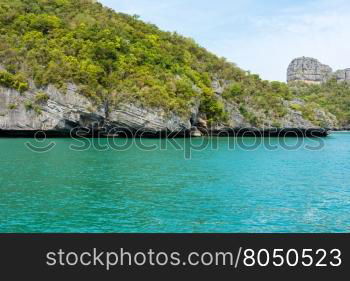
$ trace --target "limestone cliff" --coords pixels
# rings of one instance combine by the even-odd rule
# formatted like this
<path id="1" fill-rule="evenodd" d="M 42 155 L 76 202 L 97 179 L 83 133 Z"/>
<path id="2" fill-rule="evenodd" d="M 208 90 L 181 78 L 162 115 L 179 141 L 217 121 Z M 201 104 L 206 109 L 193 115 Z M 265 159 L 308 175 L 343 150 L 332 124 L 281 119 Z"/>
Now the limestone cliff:
<path id="1" fill-rule="evenodd" d="M 39 91 L 46 94 L 49 99 L 39 102 L 35 102 L 35 97 L 39 89 L 32 89 L 24 93 L 20 93 L 16 90 L 0 87 L 0 130 L 13 131 L 54 131 L 68 134 L 73 129 L 83 128 L 100 130 L 102 128 L 116 128 L 119 130 L 128 130 L 132 132 L 139 130 L 156 134 L 163 131 L 170 131 L 176 133 L 181 133 L 191 129 L 190 119 L 182 118 L 174 114 L 168 114 L 160 109 L 149 109 L 130 104 L 122 104 L 115 108 L 109 113 L 107 118 L 103 107 L 97 109 L 90 100 L 76 93 L 76 86 L 72 84 L 67 86 L 67 91 L 63 93 L 51 85 Z"/>
<path id="2" fill-rule="evenodd" d="M 228 120 L 224 123 L 208 124 L 205 113 L 199 112 L 200 104 L 194 105 L 191 112 L 186 116 L 180 116 L 171 112 L 167 112 L 160 108 L 151 108 L 129 103 L 125 103 L 111 107 L 107 115 L 103 106 L 97 107 L 87 98 L 77 93 L 77 87 L 73 84 L 69 84 L 65 92 L 51 85 L 47 87 L 38 89 L 33 85 L 28 91 L 21 93 L 13 89 L 0 87 L 0 134 L 15 135 L 28 135 L 37 131 L 44 131 L 68 137 L 72 130 L 81 129 L 92 131 L 101 131 L 105 133 L 127 132 L 136 133 L 146 136 L 157 136 L 165 133 L 177 136 L 199 136 L 206 133 L 217 134 L 243 128 L 250 128 L 254 127 L 242 114 L 239 110 L 240 106 L 233 102 L 224 102 L 225 110 L 228 115 Z M 292 128 L 307 129 L 319 127 L 303 117 L 301 112 L 292 108 L 292 104 L 286 101 L 287 114 L 279 120 L 279 129 Z M 334 116 L 321 110 L 318 114 L 325 127 L 331 128 L 336 127 L 337 121 Z M 265 116 L 263 112 L 257 108 L 246 106 L 249 110 L 258 114 L 264 124 L 259 129 L 270 129 L 276 127 Z M 42 101 L 37 99 L 38 92 L 48 97 Z M 222 91 L 214 87 L 219 98 Z"/>
<path id="3" fill-rule="evenodd" d="M 350 68 L 346 68 L 348 69 L 340 70 L 336 71 L 334 74 L 337 80 L 340 81 L 350 81 Z"/>
<path id="4" fill-rule="evenodd" d="M 319 62 L 317 59 L 305 57 L 300 57 L 302 58 L 297 58 L 292 61 L 289 66 L 287 72 L 287 82 L 296 81 L 302 81 L 310 83 L 319 83 L 324 82 L 331 77 L 333 71 L 332 68 Z"/>
<path id="5" fill-rule="evenodd" d="M 306 57 L 301 57 L 293 60 L 288 67 L 287 72 L 287 81 L 290 82 L 296 81 L 300 81 L 312 84 L 319 84 L 325 82 L 330 79 L 334 78 L 339 81 L 350 81 L 350 69 L 340 70 L 333 72 L 333 70 L 330 66 L 323 64 L 314 58 Z"/>

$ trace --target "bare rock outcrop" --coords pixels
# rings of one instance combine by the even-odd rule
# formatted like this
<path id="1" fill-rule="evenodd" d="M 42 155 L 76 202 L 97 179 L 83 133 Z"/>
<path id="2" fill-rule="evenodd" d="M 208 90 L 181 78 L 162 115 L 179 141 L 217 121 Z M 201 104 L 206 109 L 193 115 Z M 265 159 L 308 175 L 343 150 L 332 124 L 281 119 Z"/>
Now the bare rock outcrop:
<path id="1" fill-rule="evenodd" d="M 346 68 L 348 69 L 340 70 L 336 71 L 334 74 L 337 80 L 340 81 L 350 81 L 350 68 Z"/>
<path id="2" fill-rule="evenodd" d="M 306 57 L 300 57 L 302 58 L 297 58 L 292 61 L 289 66 L 287 72 L 287 82 L 297 81 L 301 81 L 309 83 L 321 83 L 327 81 L 331 77 L 333 72 L 332 68 L 327 65 L 320 63 L 317 59 Z"/>
<path id="3" fill-rule="evenodd" d="M 0 87 L 0 131 L 53 131 L 68 134 L 72 129 L 79 128 L 95 129 L 99 130 L 105 128 L 116 128 L 126 130 L 133 132 L 139 130 L 147 131 L 156 135 L 164 131 L 170 131 L 175 133 L 189 131 L 191 130 L 191 124 L 189 118 L 182 118 L 174 114 L 169 114 L 161 109 L 151 109 L 145 108 L 131 104 L 122 104 L 117 107 L 112 109 L 107 119 L 103 107 L 98 108 L 88 99 L 77 93 L 77 88 L 73 85 L 68 85 L 67 91 L 63 93 L 51 85 L 43 89 L 32 89 L 24 93 L 20 93 L 16 90 Z M 47 96 L 47 100 L 40 102 L 36 102 L 36 96 L 39 91 Z"/>
<path id="4" fill-rule="evenodd" d="M 115 109 L 110 112 L 108 120 L 109 125 L 116 128 L 124 128 L 128 130 L 135 131 L 139 130 L 153 134 L 157 134 L 161 132 L 172 132 L 176 133 L 183 132 L 191 130 L 191 123 L 189 118 L 183 118 L 173 113 L 168 113 L 161 109 L 152 109 L 134 105 L 135 104 L 122 104 Z"/>
<path id="5" fill-rule="evenodd" d="M 314 84 L 318 84 L 323 83 L 333 78 L 340 82 L 346 81 L 350 81 L 350 68 L 342 70 L 338 70 L 334 72 L 330 66 L 323 64 L 314 58 L 306 57 L 301 57 L 293 60 L 288 67 L 287 72 L 287 82 L 300 81 L 307 83 Z"/>
<path id="6" fill-rule="evenodd" d="M 93 106 L 90 101 L 82 96 L 75 93 L 74 88 L 69 88 L 64 95 L 54 87 L 50 86 L 41 91 L 48 95 L 49 99 L 43 103 L 35 104 L 34 99 L 35 101 L 36 91 L 29 91 L 24 93 L 20 93 L 12 89 L 0 88 L 0 128 L 4 130 L 23 130 L 27 131 L 34 130 L 69 130 L 76 126 L 83 126 L 86 124 L 98 121 L 102 119 L 101 112 L 97 111 L 93 113 L 87 110 Z"/>

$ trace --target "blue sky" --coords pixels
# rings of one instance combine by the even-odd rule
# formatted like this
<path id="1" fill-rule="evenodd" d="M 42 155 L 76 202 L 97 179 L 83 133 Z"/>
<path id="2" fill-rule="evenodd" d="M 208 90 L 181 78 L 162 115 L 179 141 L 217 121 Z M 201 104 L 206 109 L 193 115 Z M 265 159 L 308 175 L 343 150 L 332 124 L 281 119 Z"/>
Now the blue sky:
<path id="1" fill-rule="evenodd" d="M 350 67 L 350 1 L 346 0 L 248 0 L 241 1 L 230 0 L 98 0 L 103 4 L 114 9 L 118 12 L 140 15 L 142 20 L 156 24 L 162 29 L 170 31 L 176 31 L 186 36 L 194 38 L 198 43 L 219 56 L 223 56 L 244 69 L 260 74 L 264 79 L 285 81 L 287 64 L 294 58 L 301 56 L 311 56 L 317 58 L 324 63 L 331 65 L 334 69 L 338 69 Z"/>

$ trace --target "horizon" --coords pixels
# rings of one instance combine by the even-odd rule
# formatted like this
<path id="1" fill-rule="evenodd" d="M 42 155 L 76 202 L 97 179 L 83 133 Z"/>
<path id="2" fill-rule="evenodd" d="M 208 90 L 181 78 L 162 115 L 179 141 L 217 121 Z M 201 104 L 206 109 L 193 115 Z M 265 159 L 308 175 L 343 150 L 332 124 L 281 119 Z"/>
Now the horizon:
<path id="1" fill-rule="evenodd" d="M 278 1 L 272 0 L 265 1 L 249 0 L 242 3 L 235 1 L 222 0 L 220 5 L 208 0 L 193 0 L 189 1 L 179 0 L 166 1 L 152 0 L 136 0 L 132 1 L 120 0 L 116 3 L 111 0 L 98 0 L 102 4 L 119 12 L 139 15 L 141 20 L 157 25 L 160 29 L 168 31 L 175 31 L 194 40 L 209 51 L 234 63 L 243 69 L 260 75 L 263 79 L 268 80 L 286 81 L 286 72 L 289 64 L 294 58 L 306 56 L 318 59 L 321 63 L 329 65 L 334 70 L 350 68 L 350 59 L 340 54 L 346 54 L 350 39 L 348 28 L 350 21 L 349 13 L 350 3 L 343 0 L 328 1 L 322 0 L 299 0 L 295 1 L 287 0 Z"/>

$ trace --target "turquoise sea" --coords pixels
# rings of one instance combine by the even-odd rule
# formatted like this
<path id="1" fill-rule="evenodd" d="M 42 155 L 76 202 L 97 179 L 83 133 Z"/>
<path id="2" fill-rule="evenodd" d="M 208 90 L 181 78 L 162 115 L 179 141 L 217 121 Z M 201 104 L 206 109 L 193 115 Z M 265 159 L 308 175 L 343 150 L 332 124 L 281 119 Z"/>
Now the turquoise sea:
<path id="1" fill-rule="evenodd" d="M 148 139 L 140 141 L 116 139 L 114 147 L 104 147 L 111 140 L 103 139 L 85 140 L 86 149 L 71 150 L 73 145 L 82 147 L 82 141 L 71 139 L 50 139 L 40 142 L 29 139 L 0 139 L 0 232 L 19 233 L 55 232 L 64 233 L 78 232 L 129 233 L 159 232 L 163 233 L 252 232 L 350 232 L 350 134 L 338 133 L 324 139 L 296 139 L 210 138 L 166 140 Z M 40 149 L 52 143 L 53 147 L 47 152 L 35 152 L 28 148 L 28 143 Z"/>

